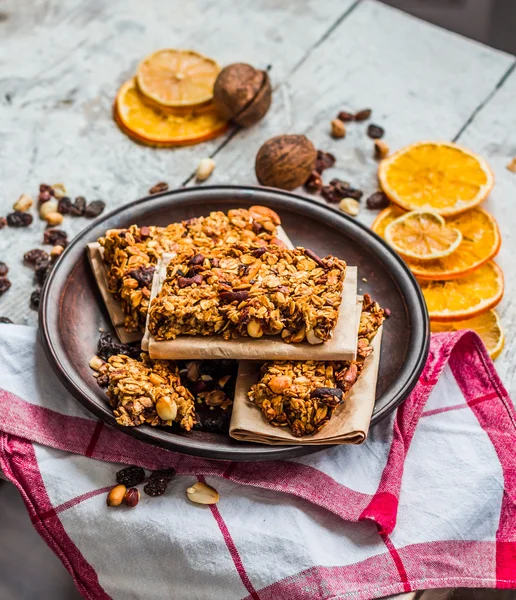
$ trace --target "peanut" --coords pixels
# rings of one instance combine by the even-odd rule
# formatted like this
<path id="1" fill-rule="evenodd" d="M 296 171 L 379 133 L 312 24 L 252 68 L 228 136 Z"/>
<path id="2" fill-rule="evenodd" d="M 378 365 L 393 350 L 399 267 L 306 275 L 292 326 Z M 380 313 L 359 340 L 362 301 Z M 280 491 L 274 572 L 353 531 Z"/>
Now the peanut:
<path id="1" fill-rule="evenodd" d="M 13 208 L 14 210 L 23 212 L 28 210 L 33 204 L 33 200 L 28 195 L 24 194 L 23 193 L 15 203 L 14 202 Z"/>

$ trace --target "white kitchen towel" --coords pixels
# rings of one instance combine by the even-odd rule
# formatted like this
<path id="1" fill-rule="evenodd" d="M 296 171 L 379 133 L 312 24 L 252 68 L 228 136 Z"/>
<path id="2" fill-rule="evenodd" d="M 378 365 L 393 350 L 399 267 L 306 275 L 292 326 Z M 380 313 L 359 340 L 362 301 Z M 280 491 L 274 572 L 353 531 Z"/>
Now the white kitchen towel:
<path id="1" fill-rule="evenodd" d="M 371 429 L 367 442 L 360 446 L 340 446 L 298 459 L 259 463 L 222 462 L 184 456 L 145 444 L 100 423 L 72 398 L 53 375 L 32 328 L 1 324 L 0 339 L 0 469 L 21 492 L 34 526 L 67 567 L 83 596 L 88 599 L 261 600 L 309 600 L 368 599 L 411 590 L 446 586 L 516 588 L 516 414 L 479 337 L 472 332 L 435 335 L 432 340 L 429 359 L 418 385 L 396 413 Z M 137 508 L 107 508 L 106 495 L 122 465 L 137 464 L 149 470 L 173 466 L 178 472 L 163 496 L 154 499 L 143 494 Z M 220 503 L 210 506 L 194 505 L 186 498 L 185 489 L 197 480 L 205 480 L 220 492 Z"/>

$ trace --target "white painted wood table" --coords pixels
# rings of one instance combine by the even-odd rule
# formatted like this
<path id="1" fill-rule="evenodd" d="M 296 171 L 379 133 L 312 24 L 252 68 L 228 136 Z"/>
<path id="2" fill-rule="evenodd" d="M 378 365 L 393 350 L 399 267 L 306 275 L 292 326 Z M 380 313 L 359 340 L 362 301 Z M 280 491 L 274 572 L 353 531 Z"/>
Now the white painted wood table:
<path id="1" fill-rule="evenodd" d="M 329 137 L 329 122 L 339 110 L 373 109 L 373 122 L 384 127 L 391 150 L 421 139 L 455 140 L 486 156 L 495 172 L 497 183 L 487 205 L 500 222 L 504 242 L 498 260 L 506 275 L 506 295 L 499 308 L 507 335 L 506 348 L 496 365 L 509 391 L 516 391 L 516 366 L 513 359 L 516 349 L 516 272 L 511 262 L 514 251 L 516 176 L 504 168 L 516 152 L 516 59 L 404 15 L 373 0 L 241 0 L 237 3 L 220 0 L 110 0 L 0 0 L 0 214 L 5 214 L 22 192 L 36 197 L 39 182 L 64 182 L 71 194 L 107 200 L 109 210 L 146 194 L 150 186 L 164 179 L 172 188 L 193 184 L 192 176 L 201 157 L 213 156 L 218 166 L 208 183 L 255 184 L 254 157 L 263 140 L 281 133 L 305 133 L 318 147 L 335 153 L 338 163 L 324 178 L 342 177 L 369 194 L 376 190 L 376 163 L 363 127 L 351 127 L 344 141 Z M 142 148 L 123 135 L 113 122 L 111 108 L 118 86 L 132 75 L 139 60 L 154 49 L 173 46 L 198 49 L 222 63 L 247 62 L 263 68 L 270 64 L 274 91 L 273 106 L 264 121 L 249 130 L 233 130 L 218 139 L 196 146 L 175 150 Z M 36 324 L 36 314 L 28 309 L 33 272 L 22 265 L 23 254 L 41 241 L 44 225 L 37 220 L 26 230 L 3 229 L 0 233 L 0 259 L 8 263 L 13 286 L 0 300 L 0 315 L 19 323 Z M 83 219 L 65 219 L 64 228 L 73 235 L 88 223 Z M 369 225 L 376 214 L 363 209 L 358 219 Z"/>

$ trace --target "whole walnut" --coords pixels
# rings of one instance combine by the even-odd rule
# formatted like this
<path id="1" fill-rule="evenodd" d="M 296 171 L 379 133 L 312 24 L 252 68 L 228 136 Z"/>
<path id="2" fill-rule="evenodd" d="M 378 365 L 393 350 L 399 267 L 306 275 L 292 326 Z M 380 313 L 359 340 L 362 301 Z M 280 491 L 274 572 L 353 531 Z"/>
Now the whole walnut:
<path id="1" fill-rule="evenodd" d="M 270 107 L 272 96 L 272 89 L 267 72 L 256 69 L 250 65 L 243 63 L 235 63 L 224 68 L 219 74 L 214 85 L 214 103 L 221 116 L 226 119 L 245 127 L 251 126 L 263 118 Z"/>
<path id="2" fill-rule="evenodd" d="M 292 190 L 304 184 L 312 173 L 315 167 L 317 152 L 313 144 L 303 135 L 282 135 L 270 139 L 263 144 L 257 154 L 255 164 L 255 171 L 259 182 L 263 185 L 288 190 Z"/>

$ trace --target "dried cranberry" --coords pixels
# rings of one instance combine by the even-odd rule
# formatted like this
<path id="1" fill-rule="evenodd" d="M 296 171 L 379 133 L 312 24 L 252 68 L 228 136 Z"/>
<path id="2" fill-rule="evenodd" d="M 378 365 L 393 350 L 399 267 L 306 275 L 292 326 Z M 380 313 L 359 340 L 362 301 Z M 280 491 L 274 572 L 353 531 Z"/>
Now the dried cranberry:
<path id="1" fill-rule="evenodd" d="M 52 264 L 49 259 L 42 258 L 42 259 L 36 261 L 35 266 L 35 279 L 38 284 L 42 286 L 45 282 L 49 275 L 52 268 Z"/>
<path id="2" fill-rule="evenodd" d="M 160 496 L 164 494 L 167 488 L 168 482 L 166 479 L 160 478 L 155 478 L 157 479 L 152 479 L 143 487 L 143 491 L 148 495 L 152 497 L 156 497 Z"/>
<path id="3" fill-rule="evenodd" d="M 164 182 L 160 182 L 155 185 L 149 189 L 149 194 L 154 194 L 166 191 L 170 188 L 169 187 L 168 183 Z"/>
<path id="4" fill-rule="evenodd" d="M 5 217 L 0 217 L 0 229 L 4 228 L 7 225 L 7 221 Z"/>
<path id="5" fill-rule="evenodd" d="M 66 196 L 63 196 L 58 202 L 58 212 L 64 215 L 66 215 L 71 214 L 72 202 L 70 198 Z"/>
<path id="6" fill-rule="evenodd" d="M 366 201 L 366 205 L 368 209 L 375 210 L 386 208 L 390 203 L 390 201 L 386 194 L 382 191 L 377 191 L 370 196 Z"/>
<path id="7" fill-rule="evenodd" d="M 99 216 L 103 211 L 106 205 L 105 201 L 99 200 L 95 200 L 88 204 L 84 212 L 84 216 L 87 218 L 95 218 Z"/>
<path id="8" fill-rule="evenodd" d="M 49 229 L 44 232 L 43 244 L 58 245 L 65 247 L 68 245 L 67 234 L 65 231 L 57 229 Z"/>
<path id="9" fill-rule="evenodd" d="M 97 348 L 97 354 L 102 360 L 107 361 L 112 356 L 119 354 L 123 354 L 135 359 L 140 357 L 141 349 L 139 346 L 133 346 L 120 343 L 113 338 L 109 333 L 105 332 L 100 336 Z"/>
<path id="10" fill-rule="evenodd" d="M 372 109 L 365 109 L 358 111 L 354 116 L 355 121 L 356 121 L 360 122 L 369 119 L 372 113 Z"/>
<path id="11" fill-rule="evenodd" d="M 315 165 L 315 169 L 318 173 L 322 173 L 326 169 L 330 168 L 335 165 L 336 159 L 333 154 L 319 150 L 317 152 L 317 156 Z"/>
<path id="12" fill-rule="evenodd" d="M 342 121 L 345 122 L 353 121 L 356 118 L 353 114 L 346 111 L 342 111 L 338 113 L 337 118 Z"/>
<path id="13" fill-rule="evenodd" d="M 372 124 L 368 126 L 367 130 L 367 134 L 370 138 L 375 139 L 379 139 L 383 137 L 384 133 L 384 129 L 376 125 Z"/>
<path id="14" fill-rule="evenodd" d="M 145 472 L 143 468 L 136 466 L 130 466 L 121 470 L 116 473 L 116 480 L 118 484 L 122 484 L 129 488 L 139 484 L 143 482 L 145 478 Z"/>
<path id="15" fill-rule="evenodd" d="M 202 275 L 198 274 L 197 274 L 192 277 L 179 277 L 178 280 L 178 284 L 180 288 L 188 287 L 195 284 L 198 285 L 202 284 L 203 280 L 203 279 Z"/>
<path id="16" fill-rule="evenodd" d="M 26 212 L 16 211 L 7 215 L 6 219 L 8 227 L 26 227 L 30 225 L 33 221 L 32 215 Z"/>
<path id="17" fill-rule="evenodd" d="M 74 216 L 82 216 L 84 213 L 86 206 L 86 199 L 81 196 L 77 196 L 74 203 L 70 208 L 70 214 Z"/>
<path id="18" fill-rule="evenodd" d="M 11 286 L 11 283 L 7 277 L 0 277 L 0 296 L 4 294 Z"/>
<path id="19" fill-rule="evenodd" d="M 48 191 L 44 191 L 39 194 L 38 199 L 39 203 L 42 204 L 50 200 L 51 196 L 52 197 L 50 192 Z"/>
<path id="20" fill-rule="evenodd" d="M 140 287 L 147 287 L 149 290 L 152 286 L 152 282 L 155 269 L 154 265 L 147 267 L 142 267 L 128 272 L 127 276 L 132 278 L 138 281 Z"/>
<path id="21" fill-rule="evenodd" d="M 5 317 L 0 317 L 0 324 L 12 324 L 13 322 L 9 318 Z"/>
<path id="22" fill-rule="evenodd" d="M 317 193 L 321 191 L 323 187 L 323 182 L 319 172 L 314 170 L 305 183 L 304 186 L 307 191 L 311 193 Z"/>
<path id="23" fill-rule="evenodd" d="M 1 277 L 6 276 L 9 270 L 8 267 L 5 263 L 0 261 L 0 275 Z"/>
<path id="24" fill-rule="evenodd" d="M 29 263 L 35 265 L 39 261 L 45 260 L 49 260 L 49 256 L 46 251 L 38 248 L 36 248 L 27 252 L 26 252 L 24 256 L 24 260 Z"/>
<path id="25" fill-rule="evenodd" d="M 140 229 L 140 237 L 144 239 L 145 238 L 149 237 L 151 235 L 150 230 L 151 229 L 147 226 L 142 226 Z"/>
<path id="26" fill-rule="evenodd" d="M 38 310 L 40 305 L 41 295 L 41 289 L 39 288 L 32 292 L 32 293 L 30 297 L 30 308 L 33 310 Z"/>

